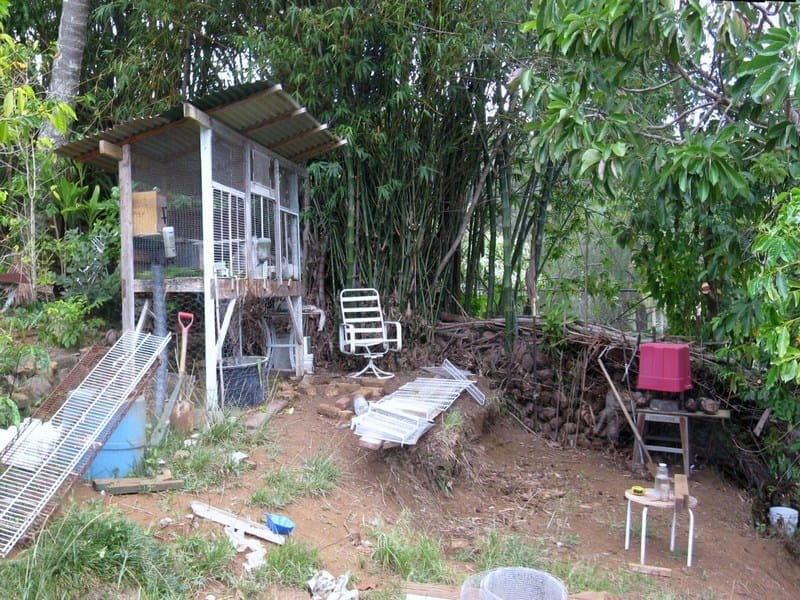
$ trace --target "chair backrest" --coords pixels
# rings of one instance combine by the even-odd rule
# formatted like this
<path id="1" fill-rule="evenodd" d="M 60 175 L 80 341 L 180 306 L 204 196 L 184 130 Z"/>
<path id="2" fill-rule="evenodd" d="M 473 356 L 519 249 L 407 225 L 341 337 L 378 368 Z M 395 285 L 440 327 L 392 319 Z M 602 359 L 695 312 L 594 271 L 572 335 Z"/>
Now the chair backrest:
<path id="1" fill-rule="evenodd" d="M 386 334 L 383 315 L 379 296 L 377 290 L 372 288 L 352 288 L 340 290 L 340 302 L 342 318 L 348 342 L 357 346 L 368 346 L 386 343 Z"/>

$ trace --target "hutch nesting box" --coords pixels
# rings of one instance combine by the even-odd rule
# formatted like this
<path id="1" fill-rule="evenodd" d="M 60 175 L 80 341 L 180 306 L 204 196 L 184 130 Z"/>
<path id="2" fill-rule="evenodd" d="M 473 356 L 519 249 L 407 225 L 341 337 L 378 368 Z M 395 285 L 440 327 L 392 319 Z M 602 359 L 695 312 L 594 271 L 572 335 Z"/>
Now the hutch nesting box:
<path id="1" fill-rule="evenodd" d="M 119 174 L 123 330 L 134 329 L 135 297 L 153 295 L 155 265 L 159 265 L 168 302 L 170 294 L 190 294 L 197 299 L 204 343 L 202 352 L 208 408 L 218 408 L 218 369 L 226 352 L 228 308 L 247 299 L 260 298 L 278 301 L 289 322 L 289 335 L 284 340 L 291 349 L 295 373 L 303 374 L 304 363 L 300 211 L 303 205 L 304 161 L 345 144 L 323 126 L 278 85 L 262 82 L 240 86 L 175 107 L 162 115 L 130 121 L 58 148 L 60 154 Z M 235 340 L 237 325 L 241 339 L 241 320 L 229 329 Z"/>

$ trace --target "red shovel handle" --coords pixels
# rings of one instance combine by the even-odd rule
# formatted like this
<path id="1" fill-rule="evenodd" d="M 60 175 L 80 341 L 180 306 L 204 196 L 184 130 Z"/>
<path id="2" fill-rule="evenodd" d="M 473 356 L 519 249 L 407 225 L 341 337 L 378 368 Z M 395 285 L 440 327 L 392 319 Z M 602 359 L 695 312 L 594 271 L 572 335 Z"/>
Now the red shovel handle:
<path id="1" fill-rule="evenodd" d="M 193 323 L 194 319 L 194 315 L 192 313 L 182 312 L 178 312 L 178 321 L 183 333 L 187 332 Z"/>

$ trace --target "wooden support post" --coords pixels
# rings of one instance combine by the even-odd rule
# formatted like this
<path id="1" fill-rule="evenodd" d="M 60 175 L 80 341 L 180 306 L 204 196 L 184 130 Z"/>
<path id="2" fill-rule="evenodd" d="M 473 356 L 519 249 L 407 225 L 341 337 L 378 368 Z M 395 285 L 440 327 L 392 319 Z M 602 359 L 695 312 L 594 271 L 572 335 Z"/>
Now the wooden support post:
<path id="1" fill-rule="evenodd" d="M 134 276 L 133 239 L 132 190 L 132 178 L 131 169 L 132 161 L 130 144 L 122 146 L 122 159 L 119 163 L 118 170 L 118 175 L 120 195 L 120 270 L 122 305 L 122 331 L 126 332 L 134 329 L 135 316 L 133 282 Z"/>

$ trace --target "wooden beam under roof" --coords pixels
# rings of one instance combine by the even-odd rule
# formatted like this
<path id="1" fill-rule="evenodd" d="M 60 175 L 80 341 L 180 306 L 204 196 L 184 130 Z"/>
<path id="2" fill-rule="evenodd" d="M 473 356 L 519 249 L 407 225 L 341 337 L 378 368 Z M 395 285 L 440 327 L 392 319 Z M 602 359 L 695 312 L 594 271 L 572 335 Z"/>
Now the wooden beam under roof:
<path id="1" fill-rule="evenodd" d="M 100 140 L 98 150 L 100 155 L 106 156 L 114 159 L 121 162 L 123 156 L 122 153 L 122 148 L 118 145 L 117 145 L 105 140 Z"/>
<path id="2" fill-rule="evenodd" d="M 185 117 L 176 121 L 170 122 L 138 134 L 133 135 L 118 142 L 114 145 L 121 146 L 127 145 L 147 139 L 184 124 L 188 121 Z M 99 156 L 105 156 L 101 144 L 106 140 L 100 140 L 98 148 L 85 153 L 74 158 L 75 162 L 85 162 Z"/>
<path id="3" fill-rule="evenodd" d="M 294 162 L 301 162 L 320 154 L 328 152 L 347 144 L 347 139 L 338 139 L 338 140 L 319 146 L 310 149 L 300 154 L 294 155 L 290 158 Z"/>
<path id="4" fill-rule="evenodd" d="M 321 132 L 326 131 L 329 125 L 319 125 L 311 129 L 302 132 L 296 135 L 291 136 L 275 143 L 271 146 L 273 149 L 281 147 L 301 140 Z"/>
<path id="5" fill-rule="evenodd" d="M 307 113 L 307 109 L 304 107 L 267 119 L 247 128 L 243 129 L 242 133 L 247 134 L 287 121 Z"/>
<path id="6" fill-rule="evenodd" d="M 208 114 L 213 114 L 223 110 L 227 110 L 238 105 L 251 102 L 255 99 L 266 97 L 277 93 L 283 91 L 282 84 L 276 84 L 266 89 L 255 93 L 238 100 L 212 108 L 207 111 Z M 295 104 L 297 102 L 291 101 Z"/>
<path id="7" fill-rule="evenodd" d="M 217 134 L 223 135 L 235 142 L 256 144 L 271 157 L 276 159 L 279 163 L 292 169 L 304 176 L 307 174 L 304 168 L 296 164 L 291 160 L 273 151 L 271 147 L 267 147 L 231 128 L 190 103 L 184 103 L 184 113 L 185 117 L 196 121 L 204 127 L 210 128 Z"/>

